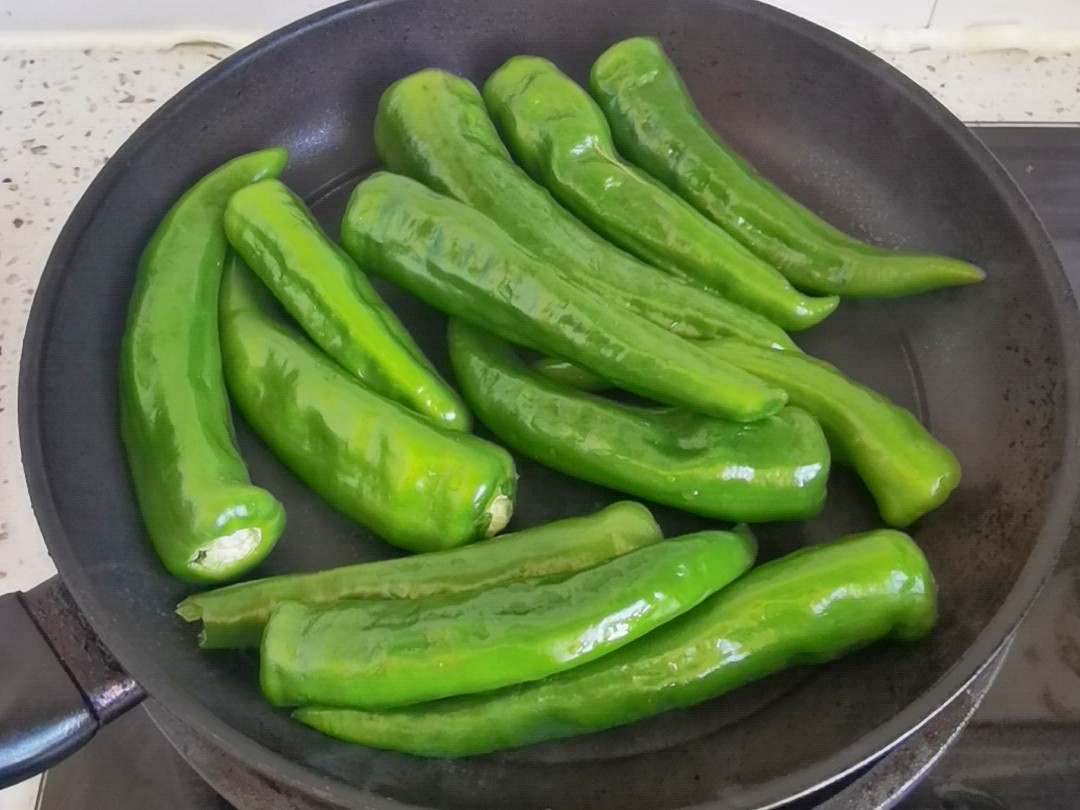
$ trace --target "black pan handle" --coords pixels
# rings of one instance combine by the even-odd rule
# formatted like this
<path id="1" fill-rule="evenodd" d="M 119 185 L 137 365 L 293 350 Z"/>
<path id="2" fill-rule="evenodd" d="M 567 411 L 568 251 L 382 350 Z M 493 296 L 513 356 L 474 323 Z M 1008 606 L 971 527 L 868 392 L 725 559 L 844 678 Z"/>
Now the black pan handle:
<path id="1" fill-rule="evenodd" d="M 0 790 L 35 775 L 73 753 L 92 738 L 99 728 L 144 699 L 146 693 L 109 654 L 83 617 L 62 582 L 56 576 L 29 591 L 0 595 Z"/>

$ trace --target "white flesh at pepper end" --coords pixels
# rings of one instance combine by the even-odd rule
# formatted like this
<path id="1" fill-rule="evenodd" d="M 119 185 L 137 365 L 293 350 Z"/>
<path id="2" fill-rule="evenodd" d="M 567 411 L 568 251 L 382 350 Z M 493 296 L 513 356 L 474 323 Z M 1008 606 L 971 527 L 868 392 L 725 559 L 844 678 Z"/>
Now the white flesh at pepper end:
<path id="1" fill-rule="evenodd" d="M 215 539 L 195 552 L 189 560 L 193 566 L 213 572 L 232 566 L 252 553 L 260 544 L 262 536 L 261 528 L 249 527 Z"/>

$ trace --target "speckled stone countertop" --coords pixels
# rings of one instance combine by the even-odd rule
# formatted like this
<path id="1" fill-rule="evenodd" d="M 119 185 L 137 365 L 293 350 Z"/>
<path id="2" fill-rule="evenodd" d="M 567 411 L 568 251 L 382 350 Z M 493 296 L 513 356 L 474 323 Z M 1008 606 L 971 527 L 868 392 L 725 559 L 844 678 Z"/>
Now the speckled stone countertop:
<path id="1" fill-rule="evenodd" d="M 29 588 L 54 573 L 29 504 L 18 445 L 16 402 L 19 358 L 26 319 L 38 280 L 53 242 L 80 194 L 112 153 L 143 120 L 176 91 L 229 54 L 225 47 L 188 45 L 165 50 L 0 51 L 0 592 Z M 929 90 L 966 122 L 1074 124 L 1080 122 L 1080 52 L 1037 53 L 1015 50 L 974 53 L 923 51 L 881 55 Z M 0 793 L 0 810 L 19 810 L 33 806 L 31 784 Z"/>
<path id="2" fill-rule="evenodd" d="M 29 588 L 54 573 L 28 502 L 19 451 L 16 414 L 18 366 L 27 315 L 45 260 L 72 207 L 111 154 L 162 102 L 229 53 L 225 49 L 185 47 L 166 51 L 86 51 L 0 52 L 0 592 Z"/>

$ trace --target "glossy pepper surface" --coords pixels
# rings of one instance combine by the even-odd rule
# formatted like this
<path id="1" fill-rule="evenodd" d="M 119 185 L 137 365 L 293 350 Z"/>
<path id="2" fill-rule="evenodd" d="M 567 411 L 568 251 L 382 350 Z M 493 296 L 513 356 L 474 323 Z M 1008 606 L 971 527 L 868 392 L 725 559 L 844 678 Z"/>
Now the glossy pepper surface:
<path id="1" fill-rule="evenodd" d="M 459 396 L 443 381 L 397 318 L 353 261 L 325 234 L 299 198 L 279 180 L 271 179 L 247 186 L 232 196 L 225 211 L 225 227 L 230 243 L 307 334 L 333 359 L 373 390 L 445 426 L 468 431 L 470 418 Z"/>
<path id="2" fill-rule="evenodd" d="M 343 245 L 361 265 L 405 287 L 432 306 L 534 349 L 566 357 L 631 391 L 668 403 L 742 421 L 756 420 L 779 410 L 785 402 L 782 392 L 705 353 L 695 345 L 634 314 L 611 308 L 606 301 L 569 283 L 547 265 L 535 259 L 485 215 L 402 176 L 378 172 L 357 186 L 348 203 L 341 229 Z"/>
<path id="3" fill-rule="evenodd" d="M 812 292 L 850 296 L 899 296 L 942 287 L 975 283 L 985 278 L 982 270 L 964 261 L 935 255 L 890 251 L 863 243 L 834 228 L 780 190 L 731 149 L 702 118 L 674 66 L 653 38 L 633 38 L 613 45 L 594 63 L 590 76 L 590 90 L 608 118 L 618 151 L 688 201 L 706 216 L 783 273 L 797 287 Z"/>
<path id="4" fill-rule="evenodd" d="M 585 369 L 570 362 L 557 357 L 542 357 L 532 362 L 531 367 L 545 378 L 568 387 L 583 391 L 593 392 L 604 391 L 611 388 L 611 383 L 599 377 Z M 700 345 L 710 345 L 706 342 Z"/>
<path id="5" fill-rule="evenodd" d="M 835 460 L 851 465 L 860 476 L 877 503 L 880 514 L 888 524 L 902 528 L 944 503 L 959 484 L 962 470 L 953 453 L 929 433 L 913 414 L 869 388 L 850 379 L 832 365 L 801 353 L 764 349 L 732 340 L 699 343 L 705 350 L 739 366 L 786 390 L 790 404 L 806 411 L 820 423 Z M 543 358 L 533 365 L 537 372 L 555 382 L 584 391 L 599 391 L 610 387 L 610 383 L 573 364 L 556 358 Z"/>
<path id="6" fill-rule="evenodd" d="M 548 379 L 519 361 L 509 343 L 459 320 L 451 320 L 448 339 L 451 361 L 460 386 L 481 421 L 503 442 L 527 456 L 567 474 L 708 517 L 749 522 L 806 518 L 818 512 L 824 503 L 830 463 L 829 448 L 818 424 L 805 412 L 788 406 L 777 415 L 749 423 L 739 423 L 678 409 L 632 406 L 579 391 Z"/>
<path id="7" fill-rule="evenodd" d="M 837 307 L 837 297 L 813 298 L 795 290 L 784 276 L 672 192 L 618 156 L 602 111 L 585 91 L 546 59 L 520 55 L 509 60 L 485 82 L 483 98 L 512 154 L 533 178 L 545 185 L 567 208 L 611 241 L 649 263 L 686 280 L 703 284 L 729 299 L 763 315 L 785 329 L 804 329 L 821 321 Z"/>
<path id="8" fill-rule="evenodd" d="M 229 197 L 243 186 L 280 173 L 288 157 L 284 149 L 270 149 L 238 157 L 203 178 L 182 196 L 161 222 L 140 259 L 121 350 L 119 390 L 121 433 L 141 514 L 158 557 L 174 577 L 190 582 L 212 583 L 230 580 L 251 569 L 267 555 L 285 527 L 285 510 L 270 493 L 251 484 L 246 468 L 235 446 L 223 376 L 218 331 L 218 297 L 227 245 L 221 219 Z"/>
<path id="9" fill-rule="evenodd" d="M 512 161 L 487 113 L 480 93 L 471 82 L 441 70 L 422 70 L 396 82 L 381 97 L 375 124 L 375 142 L 381 158 L 390 170 L 410 177 L 487 215 L 518 243 L 576 285 L 601 296 L 610 306 L 628 310 L 683 337 L 697 339 L 734 337 L 761 345 L 795 348 L 785 331 L 757 313 L 694 287 L 641 262 L 606 241 L 578 220 Z"/>
<path id="10" fill-rule="evenodd" d="M 498 533 L 510 519 L 517 480 L 513 460 L 503 449 L 468 434 L 444 428 L 371 391 L 274 316 L 268 291 L 237 258 L 226 270 L 221 295 L 221 337 L 225 374 L 230 393 L 250 424 L 286 466 L 328 502 L 393 545 L 420 553 L 450 548 Z"/>
<path id="11" fill-rule="evenodd" d="M 259 646 L 264 626 L 275 606 L 288 600 L 318 605 L 345 599 L 404 600 L 474 591 L 510 582 L 564 575 L 585 569 L 662 540 L 661 530 L 646 507 L 635 502 L 621 501 L 590 515 L 563 519 L 451 550 L 346 566 L 311 573 L 291 574 L 236 584 L 190 596 L 178 605 L 177 613 L 188 622 L 203 621 L 200 644 L 203 648 L 246 648 Z"/>
<path id="12" fill-rule="evenodd" d="M 344 740 L 426 756 L 459 757 L 604 729 L 707 700 L 795 664 L 824 663 L 883 637 L 913 641 L 928 632 L 935 620 L 935 585 L 925 558 L 910 537 L 892 530 L 880 530 L 801 550 L 756 568 L 691 611 L 608 656 L 542 680 L 480 695 L 462 696 L 425 704 L 377 712 L 308 707 L 293 712 L 299 721 Z"/>
<path id="13" fill-rule="evenodd" d="M 890 525 L 902 528 L 943 503 L 960 483 L 961 467 L 952 452 L 933 437 L 914 415 L 872 390 L 848 378 L 832 365 L 804 354 L 759 348 L 736 341 L 717 341 L 702 345 L 707 351 L 755 374 L 786 391 L 792 404 L 804 409 L 819 421 L 837 460 L 849 463 L 862 479 L 877 503 L 881 516 Z"/>
<path id="14" fill-rule="evenodd" d="M 402 706 L 459 694 L 470 694 L 537 679 L 581 665 L 616 650 L 691 609 L 753 566 L 757 545 L 748 533 L 705 531 L 652 545 L 579 573 L 553 581 L 518 582 L 448 598 L 375 603 L 351 601 L 321 607 L 287 602 L 276 609 L 267 625 L 261 648 L 260 678 L 264 695 L 275 705 L 316 704 L 350 708 L 375 709 Z"/>

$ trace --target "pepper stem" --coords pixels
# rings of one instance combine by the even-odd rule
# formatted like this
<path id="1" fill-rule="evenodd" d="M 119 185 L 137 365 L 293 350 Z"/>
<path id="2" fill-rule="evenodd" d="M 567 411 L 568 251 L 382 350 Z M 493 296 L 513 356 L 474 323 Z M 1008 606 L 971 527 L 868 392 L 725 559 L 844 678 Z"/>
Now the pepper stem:
<path id="1" fill-rule="evenodd" d="M 498 494 L 491 503 L 486 511 L 489 521 L 485 534 L 485 538 L 490 538 L 502 530 L 509 522 L 513 512 L 513 499 L 503 494 Z"/>

